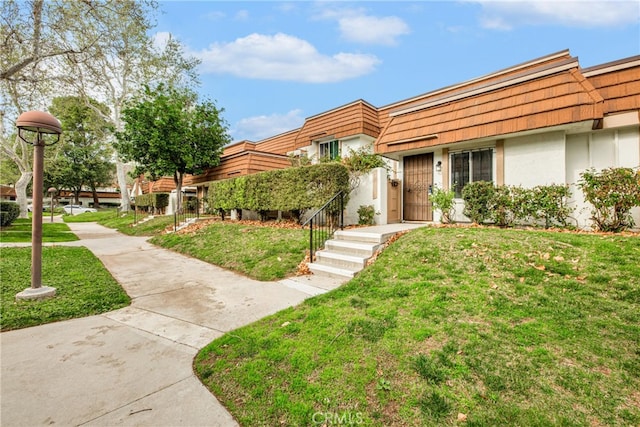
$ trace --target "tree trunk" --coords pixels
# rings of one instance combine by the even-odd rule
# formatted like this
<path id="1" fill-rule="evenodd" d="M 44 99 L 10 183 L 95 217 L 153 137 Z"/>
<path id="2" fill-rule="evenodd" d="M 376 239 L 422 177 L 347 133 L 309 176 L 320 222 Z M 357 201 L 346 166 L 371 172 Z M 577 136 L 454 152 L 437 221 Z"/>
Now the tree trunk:
<path id="1" fill-rule="evenodd" d="M 93 206 L 95 209 L 99 209 L 100 207 L 99 199 L 95 186 L 92 185 L 91 187 L 93 199 Z"/>
<path id="2" fill-rule="evenodd" d="M 28 186 L 32 179 L 33 174 L 32 171 L 22 171 L 19 180 L 15 184 L 16 198 L 18 203 L 20 207 L 20 218 L 28 218 L 27 205 L 27 195 L 26 191 Z"/>
<path id="3" fill-rule="evenodd" d="M 176 205 L 176 212 L 178 213 L 182 213 L 182 190 L 183 174 L 179 172 L 175 171 L 177 172 L 174 172 L 174 181 L 176 185 L 176 200 L 177 198 Z"/>
<path id="4" fill-rule="evenodd" d="M 120 208 L 124 211 L 130 211 L 130 201 L 129 192 L 127 186 L 126 179 L 125 164 L 118 159 L 116 162 L 117 178 L 121 196 L 121 203 Z"/>

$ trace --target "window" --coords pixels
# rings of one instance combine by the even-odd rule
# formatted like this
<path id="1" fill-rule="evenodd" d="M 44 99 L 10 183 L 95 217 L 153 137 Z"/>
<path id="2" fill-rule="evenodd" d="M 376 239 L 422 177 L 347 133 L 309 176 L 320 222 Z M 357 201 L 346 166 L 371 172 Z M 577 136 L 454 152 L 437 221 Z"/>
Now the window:
<path id="1" fill-rule="evenodd" d="M 333 140 L 331 141 L 323 142 L 319 143 L 319 158 L 325 160 L 325 159 L 332 160 L 336 159 L 340 155 L 339 150 L 339 140 Z"/>
<path id="2" fill-rule="evenodd" d="M 457 198 L 462 198 L 462 190 L 467 183 L 479 181 L 493 181 L 493 149 L 484 149 L 476 151 L 455 153 L 451 155 L 451 180 Z"/>

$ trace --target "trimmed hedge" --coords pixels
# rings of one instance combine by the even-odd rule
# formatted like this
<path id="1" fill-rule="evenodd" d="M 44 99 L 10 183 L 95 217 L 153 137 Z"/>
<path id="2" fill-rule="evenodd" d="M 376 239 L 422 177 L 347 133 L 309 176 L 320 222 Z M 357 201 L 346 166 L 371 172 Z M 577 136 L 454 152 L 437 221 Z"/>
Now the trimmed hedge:
<path id="1" fill-rule="evenodd" d="M 20 208 L 18 204 L 14 202 L 6 201 L 0 201 L 0 226 L 4 227 L 8 226 L 12 224 L 14 220 L 18 218 L 20 214 Z"/>
<path id="2" fill-rule="evenodd" d="M 217 212 L 223 212 L 233 209 L 245 209 L 255 211 L 261 214 L 270 211 L 290 211 L 299 219 L 306 210 L 321 206 L 337 193 L 342 190 L 348 198 L 349 188 L 349 174 L 346 167 L 337 163 L 325 163 L 315 165 L 269 171 L 250 175 L 213 182 L 209 187 L 208 197 L 209 207 Z"/>
<path id="3" fill-rule="evenodd" d="M 140 195 L 135 197 L 135 205 L 138 207 L 151 207 L 155 209 L 161 209 L 166 208 L 169 204 L 169 193 L 151 193 Z"/>

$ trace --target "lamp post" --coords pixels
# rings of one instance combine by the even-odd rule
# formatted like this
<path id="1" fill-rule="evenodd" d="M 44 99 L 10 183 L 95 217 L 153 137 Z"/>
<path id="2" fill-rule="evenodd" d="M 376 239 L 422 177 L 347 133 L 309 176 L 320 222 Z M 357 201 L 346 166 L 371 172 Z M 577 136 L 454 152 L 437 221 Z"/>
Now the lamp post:
<path id="1" fill-rule="evenodd" d="M 42 286 L 42 234 L 43 200 L 43 175 L 44 147 L 58 142 L 62 130 L 60 122 L 50 114 L 38 111 L 30 111 L 21 114 L 15 122 L 18 129 L 18 136 L 27 143 L 33 145 L 34 149 L 33 172 L 32 247 L 31 280 L 31 287 L 15 295 L 17 299 L 40 299 L 54 296 L 56 291 L 54 287 Z M 58 137 L 48 145 L 42 135 L 50 134 Z M 32 142 L 25 137 L 25 133 L 30 133 L 35 137 Z"/>
<path id="2" fill-rule="evenodd" d="M 49 193 L 50 197 L 50 203 L 51 217 L 51 221 L 49 222 L 53 223 L 54 221 L 53 217 L 54 215 L 54 196 L 57 191 L 58 190 L 54 187 L 50 187 L 47 191 Z"/>

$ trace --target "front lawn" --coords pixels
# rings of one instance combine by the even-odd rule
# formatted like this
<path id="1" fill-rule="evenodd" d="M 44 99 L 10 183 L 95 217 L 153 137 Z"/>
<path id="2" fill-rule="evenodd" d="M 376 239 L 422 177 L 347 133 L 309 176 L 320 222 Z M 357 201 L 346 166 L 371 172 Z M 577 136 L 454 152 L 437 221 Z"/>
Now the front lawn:
<path id="1" fill-rule="evenodd" d="M 97 222 L 103 219 L 108 218 L 113 218 L 117 216 L 116 210 L 112 209 L 108 209 L 102 210 L 102 209 L 97 212 L 86 212 L 74 215 L 70 214 L 63 214 L 63 220 L 67 223 L 90 222 Z"/>
<path id="2" fill-rule="evenodd" d="M 0 272 L 1 317 L 0 322 L 2 331 L 27 327 L 58 321 L 103 313 L 126 306 L 130 303 L 129 297 L 96 257 L 85 247 L 72 247 L 57 246 L 42 248 L 42 285 L 56 287 L 56 297 L 39 301 L 15 301 L 15 295 L 31 285 L 31 248 L 0 248 Z"/>
<path id="3" fill-rule="evenodd" d="M 197 228 L 197 232 L 184 232 L 159 235 L 151 239 L 152 243 L 246 275 L 257 280 L 268 281 L 280 279 L 291 275 L 296 272 L 298 266 L 304 258 L 308 246 L 308 230 L 304 230 L 299 227 L 276 227 L 256 225 L 229 221 L 216 221 Z"/>
<path id="4" fill-rule="evenodd" d="M 611 236 L 481 228 L 422 228 L 405 235 L 387 249 L 376 262 L 343 287 L 225 335 L 199 352 L 194 367 L 203 382 L 243 425 L 374 425 L 378 426 L 443 425 L 487 426 L 494 425 L 533 426 L 561 425 L 566 426 L 640 425 L 640 239 L 636 236 Z"/>
<path id="5" fill-rule="evenodd" d="M 124 234 L 132 236 L 150 236 L 160 234 L 168 227 L 174 225 L 174 215 L 158 215 L 151 219 L 144 219 L 148 216 L 140 213 L 134 215 L 132 211 L 124 214 L 116 215 L 115 214 L 103 217 L 98 219 L 98 223 L 106 227 L 113 228 Z"/>
<path id="6" fill-rule="evenodd" d="M 3 227 L 0 231 L 0 242 L 7 243 L 32 242 L 32 219 L 16 219 L 9 227 Z M 78 238 L 69 228 L 66 224 L 58 223 L 43 222 L 42 227 L 42 241 L 47 243 L 56 242 L 76 241 Z"/>
<path id="7" fill-rule="evenodd" d="M 107 210 L 101 210 L 95 213 L 89 212 L 76 215 L 64 215 L 63 220 L 68 223 L 73 222 L 95 222 L 106 227 L 113 228 L 124 234 L 134 236 L 149 236 L 161 233 L 169 226 L 173 226 L 174 222 L 174 215 L 158 215 L 151 219 L 147 219 L 148 215 L 139 212 L 135 215 L 133 211 L 121 212 L 114 209 Z"/>

